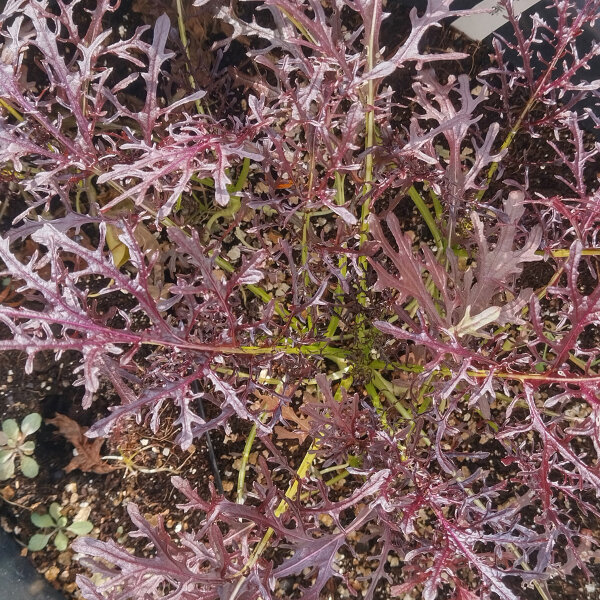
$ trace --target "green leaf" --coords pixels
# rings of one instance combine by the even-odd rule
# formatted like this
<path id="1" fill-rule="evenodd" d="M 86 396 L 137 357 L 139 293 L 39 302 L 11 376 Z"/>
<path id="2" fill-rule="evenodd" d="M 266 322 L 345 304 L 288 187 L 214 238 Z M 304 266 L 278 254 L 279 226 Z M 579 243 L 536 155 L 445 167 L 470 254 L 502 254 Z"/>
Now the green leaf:
<path id="1" fill-rule="evenodd" d="M 54 540 L 54 544 L 57 549 L 58 550 L 62 552 L 62 551 L 67 550 L 66 549 L 68 545 L 68 539 L 66 535 L 61 531 L 59 531 L 56 536 Z"/>
<path id="2" fill-rule="evenodd" d="M 0 451 L 0 464 L 7 462 L 12 456 L 14 459 L 14 455 L 15 451 L 11 449 L 12 450 L 4 450 Z"/>
<path id="3" fill-rule="evenodd" d="M 39 528 L 55 528 L 55 522 L 49 514 L 31 513 L 31 520 L 34 525 Z"/>
<path id="4" fill-rule="evenodd" d="M 19 434 L 19 428 L 16 421 L 13 419 L 6 419 L 2 424 L 2 429 L 5 434 L 8 438 L 13 440 L 17 438 Z"/>
<path id="5" fill-rule="evenodd" d="M 0 431 L 0 446 L 4 446 L 7 445 L 8 441 L 8 437 L 6 435 L 3 431 Z"/>
<path id="6" fill-rule="evenodd" d="M 350 455 L 348 457 L 348 465 L 354 468 L 358 468 L 362 466 L 362 459 L 360 456 Z"/>
<path id="7" fill-rule="evenodd" d="M 6 480 L 14 476 L 15 468 L 14 455 L 10 460 L 0 463 L 0 480 Z"/>
<path id="8" fill-rule="evenodd" d="M 67 529 L 70 532 L 78 536 L 83 535 L 90 533 L 93 528 L 93 524 L 89 521 L 78 521 L 71 524 Z"/>
<path id="9" fill-rule="evenodd" d="M 487 420 L 489 421 L 486 421 L 487 425 L 495 432 L 497 432 L 499 431 L 499 427 L 495 422 L 491 421 Z"/>
<path id="10" fill-rule="evenodd" d="M 427 411 L 431 403 L 431 396 L 425 396 L 418 406 L 418 414 L 422 414 Z"/>
<path id="11" fill-rule="evenodd" d="M 66 526 L 68 522 L 67 517 L 61 515 L 57 521 L 57 525 L 62 528 Z"/>
<path id="12" fill-rule="evenodd" d="M 22 443 L 19 447 L 19 448 L 23 453 L 28 455 L 32 454 L 35 448 L 35 442 L 31 441 L 29 441 Z"/>
<path id="13" fill-rule="evenodd" d="M 501 307 L 497 306 L 492 306 L 487 308 L 474 316 L 470 315 L 471 306 L 467 306 L 463 317 L 457 325 L 449 328 L 449 332 L 458 337 L 469 335 L 486 338 L 490 336 L 478 331 L 482 328 L 497 321 L 501 314 Z"/>
<path id="14" fill-rule="evenodd" d="M 40 427 L 42 422 L 42 416 L 38 413 L 31 413 L 24 418 L 21 423 L 21 431 L 24 436 L 27 436 L 37 431 Z"/>
<path id="15" fill-rule="evenodd" d="M 28 545 L 28 549 L 33 552 L 39 551 L 45 548 L 52 534 L 34 534 L 30 539 Z"/>
<path id="16" fill-rule="evenodd" d="M 23 475 L 29 478 L 34 478 L 38 475 L 39 471 L 39 466 L 37 462 L 32 458 L 28 456 L 22 456 L 20 463 L 20 468 Z"/>
<path id="17" fill-rule="evenodd" d="M 58 522 L 61 515 L 61 511 L 60 506 L 58 503 L 54 502 L 50 505 L 49 512 L 50 516 L 51 515 L 55 522 L 59 523 Z"/>

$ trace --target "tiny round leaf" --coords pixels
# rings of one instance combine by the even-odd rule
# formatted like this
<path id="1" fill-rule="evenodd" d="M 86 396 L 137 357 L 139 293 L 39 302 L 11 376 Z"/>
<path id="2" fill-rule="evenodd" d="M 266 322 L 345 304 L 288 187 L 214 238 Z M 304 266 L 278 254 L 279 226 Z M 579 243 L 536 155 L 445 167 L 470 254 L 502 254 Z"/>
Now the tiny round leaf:
<path id="1" fill-rule="evenodd" d="M 34 534 L 30 539 L 28 545 L 28 549 L 33 552 L 39 551 L 45 548 L 52 534 Z"/>
<path id="2" fill-rule="evenodd" d="M 4 481 L 14 476 L 15 468 L 14 455 L 10 460 L 0 463 L 0 480 Z"/>
<path id="3" fill-rule="evenodd" d="M 32 454 L 35 448 L 35 442 L 31 441 L 29 441 L 22 443 L 19 447 L 19 448 L 24 454 L 28 455 Z"/>
<path id="4" fill-rule="evenodd" d="M 2 424 L 2 429 L 5 434 L 8 438 L 13 440 L 17 438 L 19 434 L 19 428 L 16 421 L 13 419 L 6 419 Z"/>
<path id="5" fill-rule="evenodd" d="M 93 528 L 93 524 L 89 521 L 78 521 L 71 524 L 67 529 L 70 532 L 76 535 L 85 535 L 91 532 Z"/>
<path id="6" fill-rule="evenodd" d="M 21 456 L 20 468 L 23 475 L 29 478 L 34 478 L 38 475 L 39 471 L 39 466 L 36 461 L 32 458 L 28 456 Z"/>
<path id="7" fill-rule="evenodd" d="M 39 528 L 55 528 L 55 523 L 51 516 L 48 514 L 31 513 L 31 520 L 34 525 Z"/>
<path id="8" fill-rule="evenodd" d="M 50 505 L 49 512 L 49 513 L 54 520 L 54 521 L 58 523 L 59 519 L 61 516 L 61 511 L 60 506 L 58 503 L 54 502 Z"/>
<path id="9" fill-rule="evenodd" d="M 0 451 L 0 464 L 8 461 L 13 457 L 14 459 L 14 453 L 15 451 L 11 449 L 12 450 L 4 450 Z"/>
<path id="10" fill-rule="evenodd" d="M 56 536 L 54 540 L 54 544 L 57 549 L 58 550 L 62 552 L 62 551 L 67 550 L 66 549 L 68 545 L 68 539 L 66 535 L 61 531 L 59 531 Z"/>
<path id="11" fill-rule="evenodd" d="M 21 423 L 21 431 L 24 436 L 27 436 L 37 431 L 40 427 L 42 422 L 42 416 L 38 413 L 31 413 L 24 418 Z"/>

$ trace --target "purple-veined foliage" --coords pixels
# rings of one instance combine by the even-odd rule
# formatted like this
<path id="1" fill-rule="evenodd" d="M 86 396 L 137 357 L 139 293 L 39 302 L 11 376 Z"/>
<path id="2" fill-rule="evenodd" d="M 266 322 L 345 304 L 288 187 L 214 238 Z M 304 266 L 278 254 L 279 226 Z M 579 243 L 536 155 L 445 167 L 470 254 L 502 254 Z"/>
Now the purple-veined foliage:
<path id="1" fill-rule="evenodd" d="M 265 0 L 249 19 L 227 2 L 211 11 L 225 32 L 215 45 L 214 81 L 226 79 L 244 95 L 244 110 L 234 114 L 213 107 L 233 106 L 227 86 L 218 104 L 176 70 L 187 63 L 176 30 L 166 15 L 121 36 L 107 24 L 119 2 L 9 0 L 0 15 L 0 157 L 3 189 L 19 206 L 18 215 L 0 240 L 1 273 L 23 300 L 0 305 L 0 350 L 25 352 L 29 371 L 38 352 L 79 351 L 83 407 L 90 408 L 104 381 L 119 399 L 86 435 L 106 438 L 132 419 L 158 433 L 165 406 L 173 407 L 177 443 L 186 450 L 211 430 L 229 431 L 239 419 L 254 427 L 269 457 L 260 457 L 243 504 L 174 476 L 172 484 L 199 527 L 175 534 L 143 517 L 143 507 L 129 504 L 134 537 L 146 540 L 151 551 L 140 555 L 113 541 L 80 538 L 72 546 L 98 578 L 78 575 L 82 596 L 89 600 L 275 599 L 278 578 L 299 577 L 304 598 L 318 600 L 330 580 L 356 591 L 345 566 L 358 540 L 369 548 L 370 574 L 364 574 L 363 598 L 401 597 L 417 587 L 425 600 L 519 599 L 521 583 L 548 595 L 548 580 L 579 568 L 589 577 L 600 540 L 582 527 L 582 517 L 599 520 L 600 454 L 598 229 L 600 198 L 594 171 L 599 149 L 581 129 L 585 119 L 599 125 L 597 112 L 578 103 L 597 96 L 597 84 L 582 82 L 581 75 L 600 48 L 577 48 L 578 33 L 599 14 L 599 0 L 550 2 L 553 20 L 535 13 L 527 34 L 509 0 L 501 0 L 515 31 L 515 39 L 496 39 L 494 62 L 480 74 L 449 73 L 465 54 L 429 50 L 426 37 L 454 12 L 450 0 L 430 0 L 423 11 L 410 10 L 405 40 L 389 49 L 381 38 L 388 10 L 380 0 Z M 298 463 L 277 444 L 277 431 L 284 426 L 291 437 L 310 438 L 314 469 L 297 476 Z M 433 242 L 395 208 L 420 193 Z M 219 62 L 233 43 L 244 44 L 250 64 L 220 70 Z M 530 283 L 527 273 L 543 264 L 555 273 L 547 282 Z M 333 488 L 316 469 L 345 471 L 344 484 Z M 288 498 L 273 474 L 283 474 L 299 486 Z M 412 82 L 405 90 L 392 89 L 389 77 L 400 73 Z M 520 136 L 531 136 L 525 155 L 513 150 Z M 277 557 L 253 552 L 267 538 Z M 199 225 L 185 214 L 186 203 L 200 209 Z M 539 174 L 560 163 L 550 184 Z M 395 116 L 409 105 L 413 113 L 401 124 Z M 544 41 L 551 57 L 536 53 Z M 199 402 L 211 407 L 204 418 Z"/>

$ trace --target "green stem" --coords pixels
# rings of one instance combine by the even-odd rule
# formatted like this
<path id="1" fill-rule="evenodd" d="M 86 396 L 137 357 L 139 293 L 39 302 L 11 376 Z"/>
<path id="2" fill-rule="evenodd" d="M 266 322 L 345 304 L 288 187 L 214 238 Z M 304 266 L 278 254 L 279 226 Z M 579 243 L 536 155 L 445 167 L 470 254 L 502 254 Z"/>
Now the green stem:
<path id="1" fill-rule="evenodd" d="M 365 119 L 365 147 L 366 153 L 364 165 L 364 178 L 363 191 L 364 201 L 361 209 L 359 246 L 361 246 L 367 240 L 368 230 L 368 225 L 367 221 L 370 211 L 370 203 L 368 196 L 372 189 L 373 175 L 373 149 L 375 137 L 375 121 L 374 116 L 375 92 L 376 92 L 374 79 L 369 79 L 367 83 L 367 96 L 366 103 L 368 107 Z M 367 65 L 366 72 L 368 73 L 374 69 L 377 50 L 374 46 L 374 42 L 376 34 L 376 19 L 372 18 L 366 46 L 367 60 Z M 362 257 L 361 265 L 365 269 L 367 263 L 366 258 Z"/>
<path id="2" fill-rule="evenodd" d="M 413 185 L 408 190 L 408 194 L 413 201 L 428 227 L 433 237 L 438 250 L 443 249 L 445 246 L 441 233 L 429 208 L 425 203 L 422 197 Z M 435 207 L 436 212 L 439 210 Z"/>
<path id="3" fill-rule="evenodd" d="M 22 122 L 24 121 L 24 117 L 9 103 L 3 99 L 1 97 L 0 99 L 0 106 L 4 107 L 10 115 L 14 117 L 17 121 Z"/>
<path id="4" fill-rule="evenodd" d="M 186 69 L 188 73 L 188 79 L 193 90 L 198 90 L 196 82 L 190 70 L 190 59 L 188 41 L 184 20 L 182 0 L 176 0 L 178 20 L 178 27 L 180 36 L 184 49 L 187 58 Z M 204 109 L 199 100 L 195 100 L 195 104 L 198 114 L 205 114 Z"/>
<path id="5" fill-rule="evenodd" d="M 238 471 L 237 488 L 237 504 L 243 504 L 245 499 L 245 478 L 251 450 L 256 437 L 257 427 L 254 423 L 247 437 L 242 456 L 240 467 Z M 261 421 L 263 421 L 263 416 L 261 416 Z"/>

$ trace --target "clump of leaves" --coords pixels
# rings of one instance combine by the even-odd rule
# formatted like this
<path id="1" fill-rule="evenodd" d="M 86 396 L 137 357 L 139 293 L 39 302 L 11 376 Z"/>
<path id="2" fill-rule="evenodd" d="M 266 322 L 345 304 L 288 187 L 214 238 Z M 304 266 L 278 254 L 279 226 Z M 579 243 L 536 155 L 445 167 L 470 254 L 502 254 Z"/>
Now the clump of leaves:
<path id="1" fill-rule="evenodd" d="M 35 512 L 31 514 L 31 522 L 40 529 L 44 530 L 44 533 L 36 533 L 30 539 L 28 545 L 28 549 L 33 552 L 39 551 L 45 548 L 50 540 L 53 538 L 53 543 L 56 549 L 61 552 L 65 550 L 69 543 L 69 533 L 73 536 L 80 536 L 89 534 L 93 528 L 93 524 L 87 520 L 73 522 L 69 525 L 67 517 L 61 514 L 61 508 L 59 504 L 55 502 L 50 505 L 47 513 L 43 514 Z"/>
<path id="2" fill-rule="evenodd" d="M 199 524 L 196 530 L 172 534 L 133 503 L 127 506 L 137 537 L 146 538 L 156 551 L 141 557 L 110 541 L 80 538 L 73 545 L 103 583 L 77 577 L 84 598 L 91 600 L 271 599 L 278 579 L 308 574 L 304 597 L 318 599 L 328 581 L 347 578 L 338 567 L 340 552 L 366 539 L 376 563 L 365 585 L 365 598 L 374 598 L 391 556 L 399 560 L 390 592 L 400 596 L 418 586 L 424 598 L 516 600 L 515 580 L 547 597 L 547 579 L 579 569 L 590 576 L 589 562 L 600 542 L 585 519 L 600 525 L 600 448 L 598 442 L 600 349 L 592 340 L 600 317 L 600 288 L 598 284 L 599 189 L 594 170 L 599 148 L 585 141 L 580 124 L 595 117 L 576 103 L 598 93 L 578 75 L 600 51 L 599 43 L 583 52 L 575 45 L 580 32 L 599 15 L 600 0 L 551 2 L 556 22 L 534 17 L 526 35 L 508 0 L 501 0 L 516 33 L 516 42 L 496 41 L 495 63 L 477 78 L 439 75 L 439 60 L 448 69 L 462 54 L 428 54 L 422 42 L 429 29 L 456 15 L 449 0 L 430 0 L 422 12 L 411 11 L 406 39 L 385 48 L 378 38 L 388 17 L 380 0 L 267 0 L 259 7 L 268 17 L 243 20 L 234 6 L 220 5 L 213 14 L 226 25 L 219 53 L 235 42 L 246 44 L 251 68 L 229 71 L 244 88 L 247 110 L 239 115 L 197 108 L 207 95 L 174 78 L 172 29 L 166 15 L 119 40 L 104 23 L 116 4 L 103 0 L 96 3 L 11 0 L 0 19 L 5 44 L 0 61 L 0 155 L 4 175 L 21 194 L 21 213 L 0 243 L 0 258 L 25 301 L 20 307 L 0 305 L 1 349 L 26 352 L 31 370 L 36 352 L 79 350 L 83 407 L 90 408 L 102 382 L 111 385 L 121 401 L 76 439 L 108 437 L 132 417 L 158 433 L 167 403 L 176 411 L 177 442 L 184 450 L 213 430 L 229 431 L 240 418 L 250 427 L 234 502 L 212 488 L 203 496 L 181 476 L 171 480 Z M 535 290 L 523 283 L 524 268 L 545 260 L 555 275 Z M 300 465 L 274 442 L 289 436 L 312 441 Z M 430 235 L 419 238 L 395 208 L 412 201 Z M 214 211 L 207 227 L 186 221 L 180 203 Z M 521 134 L 544 151 L 527 161 L 511 144 Z M 558 192 L 548 196 L 547 175 L 531 177 L 560 161 L 567 166 L 553 182 Z M 536 70 L 529 59 L 546 40 L 553 54 Z M 248 459 L 255 436 L 269 453 L 252 468 Z M 397 73 L 414 81 L 403 91 L 386 87 Z M 24 257 L 17 249 L 24 239 L 38 251 Z M 400 107 L 415 107 L 405 122 L 397 122 Z M 507 48 L 523 59 L 522 65 L 509 65 Z M 246 486 L 245 469 L 255 468 L 255 485 Z M 47 515 L 66 537 L 67 522 Z M 267 546 L 280 551 L 273 562 L 264 555 Z M 99 442 L 85 460 L 98 463 Z"/>
<path id="3" fill-rule="evenodd" d="M 19 468 L 23 475 L 29 478 L 35 478 L 39 472 L 39 465 L 32 456 L 35 449 L 35 441 L 25 439 L 36 432 L 42 424 L 42 416 L 37 413 L 32 413 L 23 418 L 20 427 L 14 419 L 7 419 L 2 422 L 2 430 L 0 434 L 0 480 L 7 480 L 15 475 L 15 461 L 19 459 Z"/>

